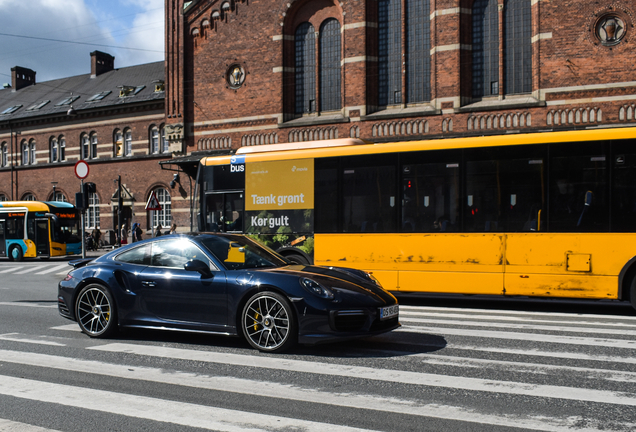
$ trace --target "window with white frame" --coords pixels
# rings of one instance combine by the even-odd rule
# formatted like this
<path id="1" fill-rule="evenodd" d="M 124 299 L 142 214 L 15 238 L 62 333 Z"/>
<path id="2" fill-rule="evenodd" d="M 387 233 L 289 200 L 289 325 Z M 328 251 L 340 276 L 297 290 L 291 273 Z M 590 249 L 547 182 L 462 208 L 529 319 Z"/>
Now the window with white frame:
<path id="1" fill-rule="evenodd" d="M 97 193 L 89 193 L 88 202 L 87 208 L 85 216 L 85 228 L 100 228 L 100 221 L 99 198 Z"/>
<path id="2" fill-rule="evenodd" d="M 165 126 L 162 126 L 161 129 L 161 137 L 162 153 L 167 153 L 169 150 L 169 141 L 166 136 L 165 130 Z"/>
<path id="3" fill-rule="evenodd" d="M 130 129 L 126 129 L 124 133 L 124 155 L 127 156 L 131 156 L 132 154 L 132 133 Z"/>
<path id="4" fill-rule="evenodd" d="M 62 192 L 57 191 L 55 192 L 54 192 L 51 198 L 52 201 L 63 202 L 68 202 L 67 198 L 66 197 Z"/>
<path id="5" fill-rule="evenodd" d="M 28 165 L 30 159 L 29 158 L 29 146 L 26 140 L 23 140 L 21 144 L 22 156 L 22 165 Z"/>
<path id="6" fill-rule="evenodd" d="M 36 201 L 35 195 L 28 193 L 24 195 L 23 194 L 22 200 L 25 201 Z"/>
<path id="7" fill-rule="evenodd" d="M 51 137 L 50 140 L 50 163 L 54 163 L 59 161 L 59 143 L 56 137 Z"/>
<path id="8" fill-rule="evenodd" d="M 2 194 L 0 194 L 0 201 L 8 201 L 8 197 L 6 195 Z"/>
<path id="9" fill-rule="evenodd" d="M 97 156 L 97 149 L 98 141 L 97 134 L 93 131 L 90 135 L 90 157 L 92 158 L 96 158 Z"/>
<path id="10" fill-rule="evenodd" d="M 119 157 L 124 155 L 124 150 L 123 135 L 121 131 L 117 129 L 116 131 L 115 129 L 113 136 L 114 148 L 115 156 Z"/>
<path id="11" fill-rule="evenodd" d="M 81 160 L 85 160 L 89 159 L 90 155 L 89 153 L 90 149 L 90 145 L 89 136 L 86 134 L 82 134 L 81 139 L 81 146 L 80 144 L 81 150 Z"/>
<path id="12" fill-rule="evenodd" d="M 156 154 L 161 152 L 160 145 L 160 136 L 158 127 L 154 125 L 152 125 L 150 131 L 150 147 L 151 153 Z"/>
<path id="13" fill-rule="evenodd" d="M 8 146 L 6 142 L 5 142 L 1 144 L 0 153 L 0 167 L 4 167 L 8 166 Z"/>
<path id="14" fill-rule="evenodd" d="M 161 210 L 154 211 L 150 211 L 151 225 L 154 229 L 159 224 L 164 228 L 168 227 L 169 228 L 172 222 L 171 215 L 171 197 L 167 189 L 163 188 L 156 188 L 154 192 L 158 201 L 161 206 Z"/>
<path id="15" fill-rule="evenodd" d="M 30 150 L 30 164 L 32 165 L 36 164 L 36 144 L 34 139 L 31 139 L 30 142 L 29 146 Z"/>
<path id="16" fill-rule="evenodd" d="M 60 136 L 58 139 L 59 145 L 59 160 L 60 162 L 65 161 L 65 151 L 66 143 L 65 138 L 64 136 Z"/>

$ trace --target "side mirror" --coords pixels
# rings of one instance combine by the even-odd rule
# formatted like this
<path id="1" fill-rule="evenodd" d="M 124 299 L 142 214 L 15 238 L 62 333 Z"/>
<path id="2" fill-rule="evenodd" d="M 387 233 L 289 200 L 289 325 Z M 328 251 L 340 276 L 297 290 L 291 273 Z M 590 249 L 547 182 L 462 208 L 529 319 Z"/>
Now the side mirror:
<path id="1" fill-rule="evenodd" d="M 202 261 L 197 259 L 193 259 L 184 264 L 184 269 L 187 271 L 194 271 L 199 273 L 205 277 L 212 277 L 213 275 L 208 264 Z"/>
<path id="2" fill-rule="evenodd" d="M 585 195 L 585 206 L 590 206 L 592 203 L 593 196 L 593 192 L 591 191 L 587 191 Z"/>

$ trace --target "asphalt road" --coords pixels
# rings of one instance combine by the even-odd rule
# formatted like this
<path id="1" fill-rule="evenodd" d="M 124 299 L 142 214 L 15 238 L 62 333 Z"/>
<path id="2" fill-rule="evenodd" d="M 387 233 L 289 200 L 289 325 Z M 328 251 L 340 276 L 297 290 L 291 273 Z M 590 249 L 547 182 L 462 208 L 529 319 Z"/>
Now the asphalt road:
<path id="1" fill-rule="evenodd" d="M 57 283 L 67 271 L 63 259 L 16 264 L 0 260 L 0 431 L 202 431 L 206 430 L 337 431 L 595 431 L 636 431 L 636 313 L 627 305 L 608 302 L 559 302 L 480 298 L 410 297 L 401 299 L 401 329 L 385 335 L 352 342 L 312 347 L 299 347 L 283 355 L 264 355 L 249 348 L 246 342 L 236 338 L 130 330 L 108 340 L 91 339 L 80 332 L 76 324 L 59 316 L 56 303 Z"/>

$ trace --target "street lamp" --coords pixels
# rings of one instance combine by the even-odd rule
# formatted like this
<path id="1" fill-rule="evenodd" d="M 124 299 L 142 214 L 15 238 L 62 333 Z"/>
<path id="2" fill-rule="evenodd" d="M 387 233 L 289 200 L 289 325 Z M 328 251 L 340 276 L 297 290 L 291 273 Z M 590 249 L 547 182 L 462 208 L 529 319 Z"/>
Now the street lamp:
<path id="1" fill-rule="evenodd" d="M 58 183 L 57 181 L 52 181 L 51 184 L 52 184 L 53 192 L 52 201 L 56 201 L 56 187 Z"/>

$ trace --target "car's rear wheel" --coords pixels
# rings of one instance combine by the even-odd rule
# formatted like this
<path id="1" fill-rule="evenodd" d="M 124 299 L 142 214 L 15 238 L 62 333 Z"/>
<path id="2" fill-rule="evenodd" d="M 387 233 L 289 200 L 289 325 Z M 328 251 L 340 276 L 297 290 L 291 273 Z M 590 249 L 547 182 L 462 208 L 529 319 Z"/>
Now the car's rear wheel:
<path id="1" fill-rule="evenodd" d="M 76 315 L 78 323 L 82 331 L 91 337 L 104 338 L 109 336 L 115 333 L 117 329 L 117 321 L 115 305 L 111 294 L 108 289 L 101 285 L 97 284 L 89 284 L 81 290 L 76 303 Z"/>
<path id="2" fill-rule="evenodd" d="M 274 292 L 264 291 L 254 295 L 246 303 L 242 313 L 242 331 L 249 344 L 253 347 L 264 352 L 280 352 L 289 348 L 295 343 L 297 336 L 297 327 L 292 308 L 288 300 L 281 295 Z"/>

